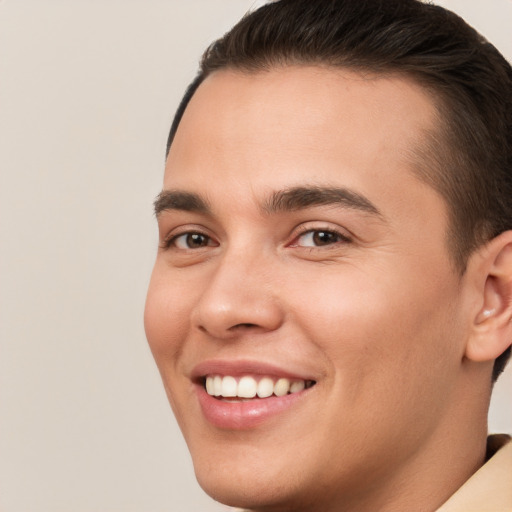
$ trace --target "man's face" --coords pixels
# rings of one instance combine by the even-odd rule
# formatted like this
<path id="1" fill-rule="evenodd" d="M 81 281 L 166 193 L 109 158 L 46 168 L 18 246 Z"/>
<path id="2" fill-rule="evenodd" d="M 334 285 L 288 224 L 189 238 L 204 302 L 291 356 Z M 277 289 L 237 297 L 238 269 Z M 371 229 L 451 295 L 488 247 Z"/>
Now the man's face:
<path id="1" fill-rule="evenodd" d="M 294 510 L 313 502 L 324 512 L 338 495 L 353 503 L 411 479 L 410 469 L 428 460 L 440 435 L 448 429 L 453 392 L 463 356 L 465 335 L 463 282 L 454 270 L 446 245 L 447 209 L 439 195 L 414 175 L 411 151 L 434 124 L 434 107 L 421 88 L 401 78 L 365 77 L 348 71 L 313 67 L 291 67 L 248 75 L 229 71 L 216 72 L 201 85 L 184 114 L 167 162 L 162 196 L 157 206 L 161 242 L 147 298 L 145 318 L 147 336 L 175 414 L 190 449 L 199 483 L 215 498 L 226 503 L 255 508 L 284 503 Z M 250 397 L 257 389 L 264 398 L 212 396 L 205 390 L 207 379 L 210 394 L 231 395 L 233 388 Z"/>

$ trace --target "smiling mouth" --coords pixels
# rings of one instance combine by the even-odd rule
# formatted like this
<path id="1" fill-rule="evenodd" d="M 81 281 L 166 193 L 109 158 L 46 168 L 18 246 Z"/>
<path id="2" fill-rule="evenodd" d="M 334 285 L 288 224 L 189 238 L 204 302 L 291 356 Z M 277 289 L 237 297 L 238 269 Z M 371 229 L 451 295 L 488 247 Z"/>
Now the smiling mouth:
<path id="1" fill-rule="evenodd" d="M 203 385 L 208 395 L 221 400 L 234 401 L 269 398 L 273 396 L 279 397 L 300 392 L 313 386 L 317 382 L 310 380 L 279 378 L 274 378 L 266 376 L 259 378 L 248 376 L 237 377 L 226 375 L 209 375 L 203 378 Z"/>

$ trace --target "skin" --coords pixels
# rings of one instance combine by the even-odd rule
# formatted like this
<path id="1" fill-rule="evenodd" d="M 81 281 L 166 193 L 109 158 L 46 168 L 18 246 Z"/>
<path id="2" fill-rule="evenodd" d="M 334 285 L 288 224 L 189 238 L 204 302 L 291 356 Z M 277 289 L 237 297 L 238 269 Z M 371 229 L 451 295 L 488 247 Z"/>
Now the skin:
<path id="1" fill-rule="evenodd" d="M 416 177 L 409 155 L 426 130 L 435 126 L 435 108 L 422 88 L 400 77 L 363 77 L 350 71 L 311 67 L 290 67 L 251 74 L 223 70 L 212 75 L 197 90 L 183 117 L 167 161 L 163 190 L 197 194 L 210 209 L 167 204 L 157 215 L 161 242 L 148 293 L 145 317 L 147 337 L 174 412 L 191 451 L 198 480 L 208 494 L 225 503 L 255 510 L 390 511 L 434 511 L 483 463 L 489 386 L 481 385 L 490 375 L 493 362 L 475 363 L 467 355 L 477 313 L 483 306 L 482 290 L 498 295 L 484 277 L 482 257 L 478 256 L 462 277 L 455 269 L 447 247 L 447 207 L 439 195 Z M 211 360 L 266 362 L 315 379 L 316 383 L 293 407 L 252 428 L 243 430 L 216 428 L 203 417 L 191 377 L 195 365 Z M 343 202 L 275 211 L 268 207 L 269 197 L 295 187 L 347 188 L 373 205 L 373 211 Z M 199 245 L 187 245 L 189 232 L 204 234 Z M 318 246 L 319 231 L 334 233 Z"/>

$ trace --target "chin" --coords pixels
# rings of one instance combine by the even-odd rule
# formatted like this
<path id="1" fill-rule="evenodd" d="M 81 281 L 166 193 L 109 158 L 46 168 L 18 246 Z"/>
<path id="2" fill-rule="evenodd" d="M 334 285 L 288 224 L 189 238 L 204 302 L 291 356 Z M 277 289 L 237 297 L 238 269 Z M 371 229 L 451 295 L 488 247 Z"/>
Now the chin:
<path id="1" fill-rule="evenodd" d="M 217 501 L 229 506 L 252 510 L 278 511 L 297 510 L 297 503 L 303 503 L 303 494 L 306 488 L 300 481 L 300 475 L 294 471 L 298 465 L 285 464 L 276 454 L 263 457 L 255 449 L 239 450 L 237 455 L 236 446 L 232 448 L 230 457 L 201 456 L 193 458 L 195 473 L 199 484 L 207 494 Z"/>
<path id="2" fill-rule="evenodd" d="M 200 471 L 196 472 L 196 476 L 200 485 L 207 494 L 215 500 L 226 505 L 252 511 L 270 511 L 275 512 L 280 511 L 297 510 L 293 503 L 299 500 L 293 498 L 293 493 L 279 480 L 256 474 L 248 468 L 247 474 L 241 479 L 236 472 L 225 476 L 208 474 L 204 474 Z"/>

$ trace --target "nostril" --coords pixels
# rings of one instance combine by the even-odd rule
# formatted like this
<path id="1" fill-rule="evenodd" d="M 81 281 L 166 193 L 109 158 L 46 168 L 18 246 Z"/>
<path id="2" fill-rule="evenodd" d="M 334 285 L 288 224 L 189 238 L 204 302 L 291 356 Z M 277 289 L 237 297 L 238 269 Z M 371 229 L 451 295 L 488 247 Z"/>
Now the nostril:
<path id="1" fill-rule="evenodd" d="M 255 329 L 259 327 L 257 324 L 251 323 L 239 323 L 227 328 L 226 334 L 229 333 L 233 334 L 239 331 L 251 329 Z M 198 329 L 204 333 L 209 333 L 214 331 L 210 331 L 207 327 L 202 325 L 197 325 Z"/>
<path id="2" fill-rule="evenodd" d="M 232 331 L 233 330 L 241 328 L 250 328 L 257 327 L 257 325 L 256 324 L 248 323 L 240 323 L 231 327 Z"/>

